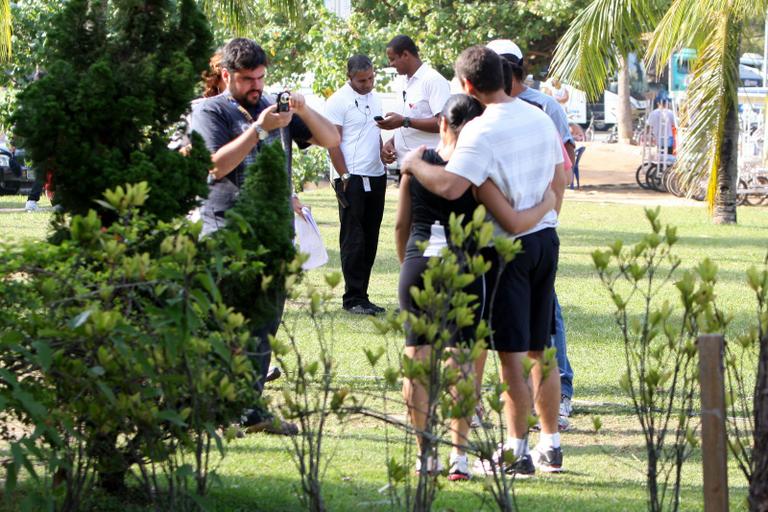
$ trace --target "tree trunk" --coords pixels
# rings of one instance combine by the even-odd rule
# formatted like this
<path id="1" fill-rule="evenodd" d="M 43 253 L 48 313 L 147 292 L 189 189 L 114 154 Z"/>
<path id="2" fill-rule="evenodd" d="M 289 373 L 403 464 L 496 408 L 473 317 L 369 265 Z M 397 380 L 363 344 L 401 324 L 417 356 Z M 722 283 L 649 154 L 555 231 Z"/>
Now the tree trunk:
<path id="1" fill-rule="evenodd" d="M 738 175 L 738 136 L 739 132 L 738 117 L 735 100 L 729 100 L 728 109 L 726 115 L 723 137 L 720 153 L 720 163 L 717 178 L 717 192 L 714 205 L 713 220 L 715 224 L 735 224 L 737 220 L 736 208 L 737 204 L 736 192 Z"/>
<path id="2" fill-rule="evenodd" d="M 754 439 L 753 460 L 754 468 L 750 484 L 749 497 L 749 507 L 751 512 L 768 512 L 768 335 L 761 340 L 759 357 L 758 372 L 754 396 Z"/>
<path id="3" fill-rule="evenodd" d="M 629 56 L 623 56 L 619 62 L 618 85 L 618 109 L 617 113 L 618 135 L 619 142 L 627 144 L 631 142 L 633 131 L 633 124 L 632 111 L 630 99 L 630 75 L 628 65 Z"/>

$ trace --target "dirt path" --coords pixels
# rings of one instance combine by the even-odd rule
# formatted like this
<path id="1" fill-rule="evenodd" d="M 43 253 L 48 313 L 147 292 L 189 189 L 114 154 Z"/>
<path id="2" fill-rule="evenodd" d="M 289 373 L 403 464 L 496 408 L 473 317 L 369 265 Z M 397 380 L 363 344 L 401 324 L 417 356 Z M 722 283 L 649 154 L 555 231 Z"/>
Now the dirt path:
<path id="1" fill-rule="evenodd" d="M 635 180 L 635 172 L 642 160 L 642 152 L 641 147 L 615 143 L 587 142 L 577 144 L 587 147 L 579 164 L 581 189 L 566 190 L 566 201 L 573 201 L 648 205 L 677 206 L 695 206 L 704 207 L 704 203 L 675 197 L 672 194 L 640 189 Z"/>

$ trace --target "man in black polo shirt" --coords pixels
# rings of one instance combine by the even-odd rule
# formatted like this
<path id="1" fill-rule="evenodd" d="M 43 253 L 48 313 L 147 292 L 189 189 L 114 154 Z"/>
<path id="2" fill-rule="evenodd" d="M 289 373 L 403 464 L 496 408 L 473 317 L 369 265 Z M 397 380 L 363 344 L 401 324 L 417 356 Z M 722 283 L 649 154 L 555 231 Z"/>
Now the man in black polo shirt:
<path id="1" fill-rule="evenodd" d="M 327 148 L 337 146 L 341 140 L 335 126 L 309 107 L 301 93 L 292 93 L 289 103 L 290 111 L 278 113 L 274 101 L 263 95 L 268 62 L 264 50 L 251 39 L 237 38 L 229 42 L 222 51 L 222 76 L 227 88 L 222 94 L 194 103 L 190 119 L 190 130 L 198 132 L 203 138 L 212 157 L 211 181 L 208 198 L 202 203 L 203 236 L 222 228 L 225 222 L 225 212 L 234 206 L 239 191 L 245 180 L 245 169 L 252 163 L 264 143 L 269 144 L 279 137 L 279 129 L 288 127 L 291 138 L 303 148 L 313 143 Z M 262 326 L 255 326 L 251 331 L 257 342 L 253 363 L 260 375 L 256 385 L 258 393 L 262 392 L 271 356 L 268 335 L 277 333 L 285 300 L 278 304 L 276 317 Z M 272 419 L 258 409 L 246 415 L 242 424 L 250 431 L 265 431 L 275 433 L 296 433 L 296 426 L 286 423 L 274 430 Z M 294 197 L 294 210 L 300 211 L 301 204 Z"/>

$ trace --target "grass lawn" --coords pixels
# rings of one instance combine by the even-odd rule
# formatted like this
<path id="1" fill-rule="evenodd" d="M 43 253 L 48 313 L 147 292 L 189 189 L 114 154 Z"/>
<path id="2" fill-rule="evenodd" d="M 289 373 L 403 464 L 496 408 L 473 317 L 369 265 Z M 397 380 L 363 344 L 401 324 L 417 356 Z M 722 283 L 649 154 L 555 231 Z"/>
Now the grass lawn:
<path id="1" fill-rule="evenodd" d="M 575 411 L 571 431 L 563 435 L 566 472 L 556 476 L 541 476 L 515 484 L 520 510 L 546 511 L 645 510 L 643 449 L 640 429 L 617 383 L 623 371 L 623 350 L 613 316 L 613 306 L 593 270 L 590 252 L 620 238 L 631 244 L 648 230 L 642 207 L 613 204 L 566 202 L 559 231 L 561 243 L 557 290 L 566 323 L 569 356 L 575 371 Z M 707 218 L 706 208 L 669 207 L 662 210 L 662 222 L 676 224 L 681 239 L 676 250 L 686 268 L 692 268 L 704 256 L 715 260 L 720 269 L 717 291 L 720 307 L 735 315 L 732 334 L 745 330 L 753 318 L 754 303 L 743 273 L 749 266 L 761 264 L 767 249 L 768 208 L 740 208 L 737 226 L 713 226 Z M 218 469 L 221 480 L 206 500 L 211 511 L 279 511 L 300 509 L 296 496 L 297 476 L 284 439 L 257 434 L 234 442 Z M 386 484 L 386 436 L 399 441 L 403 435 L 367 419 L 354 418 L 345 425 L 331 424 L 328 449 L 334 456 L 325 477 L 325 495 L 329 510 L 389 510 L 386 496 L 377 491 Z M 376 377 L 361 349 L 383 346 L 393 359 L 402 351 L 402 340 L 379 335 L 369 320 L 341 312 L 339 296 L 334 317 L 334 348 L 341 379 L 359 388 L 372 387 Z M 396 190 L 391 188 L 381 232 L 379 251 L 370 286 L 371 301 L 389 309 L 397 308 L 398 266 L 393 239 Z M 308 273 L 310 282 L 321 283 L 324 271 L 340 269 L 338 246 L 338 213 L 332 191 L 324 189 L 302 194 L 304 202 L 312 206 L 331 258 L 326 268 Z M 435 509 L 463 511 L 493 508 L 479 481 L 460 484 L 444 483 Z M 45 235 L 48 213 L 0 213 L 0 241 L 12 238 L 39 238 Z M 697 451 L 685 468 L 682 510 L 702 510 L 701 459 Z M 315 333 L 298 303 L 289 303 L 284 320 L 295 326 L 307 355 L 317 350 Z M 729 483 L 732 510 L 745 510 L 746 482 L 732 462 Z M 23 197 L 0 200 L 0 207 L 23 207 Z M 99 510 L 126 510 L 126 504 L 103 502 Z M 597 414 L 604 424 L 601 434 L 592 432 L 592 419 Z M 390 455 L 401 453 L 401 443 L 392 443 Z M 279 381 L 272 385 L 270 393 L 278 392 Z M 395 389 L 389 395 L 396 400 L 399 394 Z M 491 364 L 486 379 L 493 379 Z M 675 298 L 671 288 L 667 297 Z M 403 414 L 399 408 L 389 412 Z"/>

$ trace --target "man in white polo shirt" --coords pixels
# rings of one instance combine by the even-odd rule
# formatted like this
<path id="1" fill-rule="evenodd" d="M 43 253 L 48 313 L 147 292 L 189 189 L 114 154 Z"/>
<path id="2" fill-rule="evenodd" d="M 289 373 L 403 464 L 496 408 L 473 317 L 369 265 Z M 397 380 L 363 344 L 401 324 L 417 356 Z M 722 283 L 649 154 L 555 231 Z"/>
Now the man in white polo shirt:
<path id="1" fill-rule="evenodd" d="M 384 309 L 372 303 L 368 296 L 368 285 L 377 250 L 379 231 L 383 215 L 386 185 L 385 169 L 380 157 L 382 143 L 380 130 L 373 118 L 382 115 L 381 100 L 372 92 L 374 84 L 374 70 L 370 59 L 363 55 L 355 55 L 348 60 L 347 67 L 349 81 L 329 98 L 325 106 L 326 116 L 337 128 L 341 136 L 341 143 L 339 147 L 328 149 L 335 176 L 334 185 L 339 203 L 340 227 L 340 253 L 342 269 L 345 281 L 345 292 L 343 296 L 343 308 L 350 313 L 370 315 L 384 312 Z"/>
<path id="2" fill-rule="evenodd" d="M 551 118 L 562 140 L 563 144 L 571 162 L 575 162 L 575 143 L 570 131 L 567 115 L 561 105 L 554 98 L 524 84 L 525 69 L 522 51 L 515 43 L 507 39 L 498 39 L 489 42 L 487 46 L 506 60 L 505 67 L 506 92 L 509 96 L 519 98 L 538 106 Z M 572 407 L 574 370 L 568 358 L 565 325 L 559 302 L 555 296 L 555 330 L 553 336 L 554 345 L 557 350 L 557 358 L 561 382 L 561 394 L 559 414 L 559 430 L 566 430 L 569 426 L 568 418 L 572 412 Z M 570 184 L 572 177 L 570 171 L 566 166 L 567 180 Z"/>
<path id="3" fill-rule="evenodd" d="M 394 67 L 399 75 L 404 75 L 405 83 L 401 91 L 403 103 L 402 113 L 388 112 L 383 120 L 377 122 L 380 128 L 386 130 L 395 130 L 394 137 L 387 141 L 382 150 L 382 160 L 386 163 L 392 163 L 396 160 L 400 163 L 409 151 L 424 145 L 428 148 L 436 148 L 439 142 L 439 128 L 437 116 L 450 96 L 450 86 L 448 81 L 434 69 L 420 60 L 418 49 L 410 36 L 398 35 L 387 44 L 386 51 L 390 66 Z"/>
<path id="4" fill-rule="evenodd" d="M 546 472 L 562 471 L 562 453 L 557 425 L 560 391 L 559 374 L 550 371 L 545 379 L 541 363 L 533 366 L 532 373 L 534 388 L 535 406 L 541 420 L 541 433 L 537 447 L 529 452 L 527 441 L 527 419 L 532 399 L 523 368 L 523 359 L 527 356 L 539 362 L 550 341 L 559 241 L 556 233 L 557 213 L 553 209 L 531 230 L 515 235 L 507 233 L 494 221 L 496 234 L 516 238 L 522 243 L 523 251 L 498 274 L 499 258 L 494 248 L 484 254 L 485 260 L 493 263 L 493 268 L 486 274 L 489 290 L 496 290 L 492 305 L 487 303 L 493 333 L 490 348 L 497 351 L 501 364 L 501 378 L 508 387 L 503 397 L 508 437 L 503 448 L 514 452 L 516 462 L 507 464 L 500 450 L 494 457 L 494 463 L 507 473 L 526 475 L 534 473 L 534 465 Z M 411 153 L 404 159 L 403 172 L 411 173 L 430 191 L 448 199 L 460 197 L 470 185 L 478 186 L 491 178 L 517 210 L 527 209 L 541 201 L 550 184 L 561 202 L 566 183 L 560 139 L 551 120 L 540 109 L 505 94 L 501 58 L 485 46 L 474 46 L 462 52 L 454 66 L 465 92 L 475 97 L 486 106 L 485 113 L 466 124 L 460 134 L 455 151 L 445 168 L 428 164 L 421 160 L 420 149 Z M 487 473 L 495 469 L 481 461 L 477 469 Z"/>

